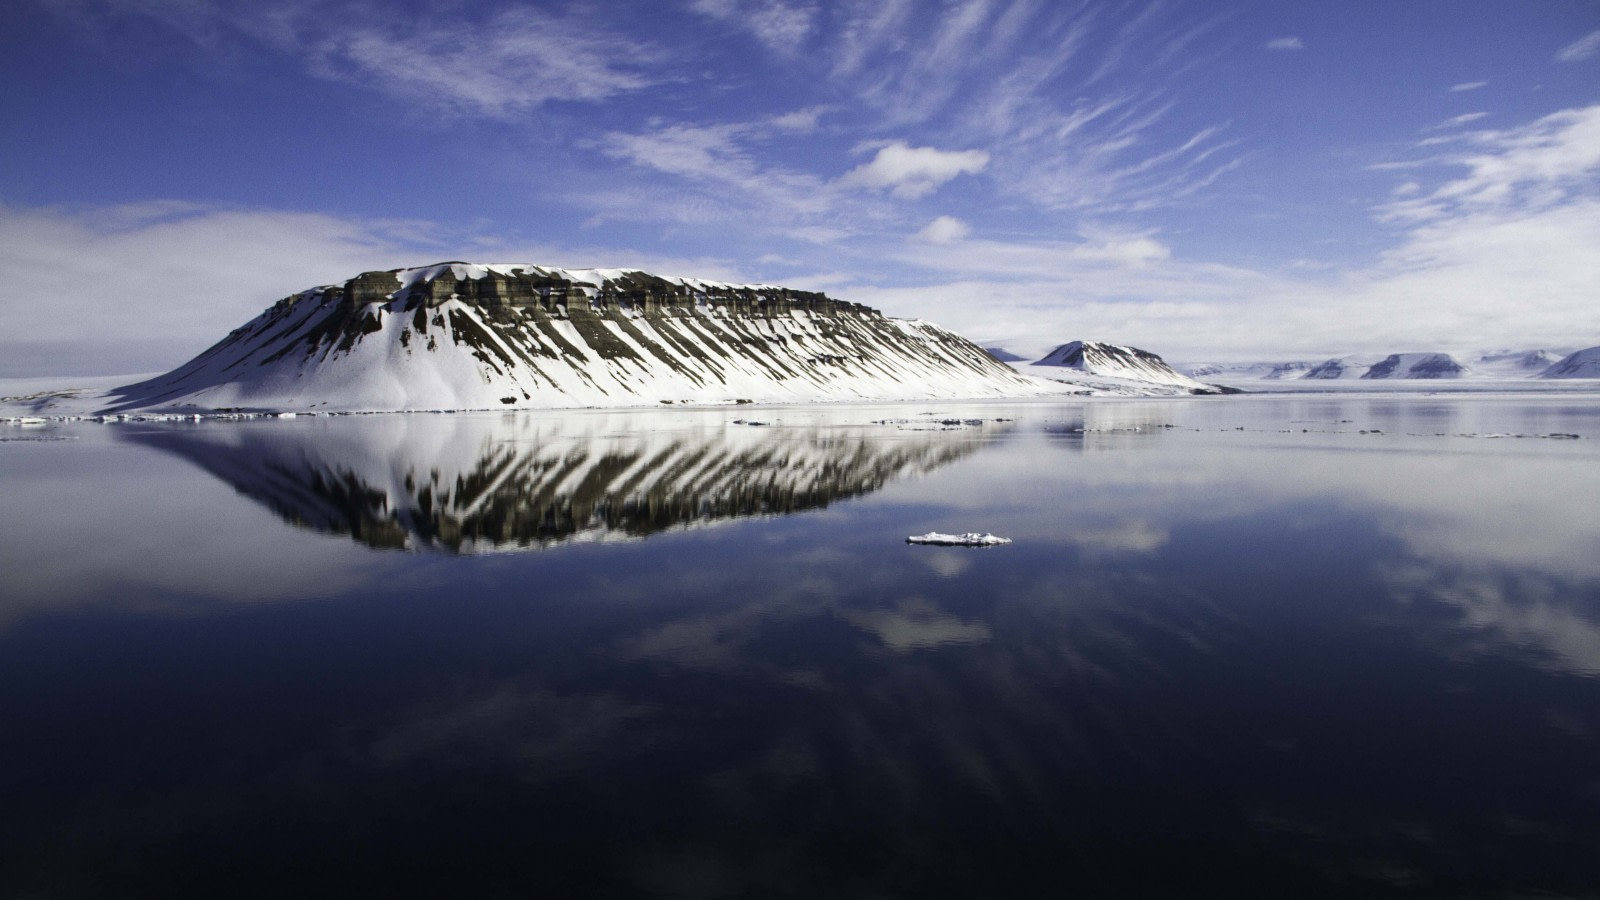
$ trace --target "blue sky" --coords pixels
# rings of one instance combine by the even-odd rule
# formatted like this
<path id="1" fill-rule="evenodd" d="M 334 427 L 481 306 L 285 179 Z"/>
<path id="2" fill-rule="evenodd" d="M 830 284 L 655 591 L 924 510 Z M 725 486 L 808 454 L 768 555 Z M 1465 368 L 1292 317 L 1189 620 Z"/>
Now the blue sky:
<path id="1" fill-rule="evenodd" d="M 817 289 L 1030 353 L 1079 337 L 1135 344 L 1180 360 L 1317 359 L 1352 353 L 1600 345 L 1600 0 L 1425 0 L 1325 3 L 1158 0 L 1154 2 L 707 0 L 519 3 L 333 3 L 316 0 L 23 0 L 0 35 L 0 286 L 0 375 L 117 373 L 171 368 L 284 295 L 366 270 L 453 260 L 620 267 Z"/>

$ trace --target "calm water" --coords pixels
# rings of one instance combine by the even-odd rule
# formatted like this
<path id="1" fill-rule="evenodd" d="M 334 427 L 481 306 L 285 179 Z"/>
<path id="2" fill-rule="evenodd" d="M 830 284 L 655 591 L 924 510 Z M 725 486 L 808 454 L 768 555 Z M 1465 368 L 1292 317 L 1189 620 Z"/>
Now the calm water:
<path id="1" fill-rule="evenodd" d="M 1600 872 L 1600 397 L 1301 398 L 309 419 L 226 423 L 88 425 L 0 431 L 0 897 L 385 895 L 701 897 L 1174 896 L 1209 888 L 1269 896 L 1594 896 Z M 903 537 L 928 531 L 992 531 L 1016 542 L 989 550 L 908 546 Z"/>

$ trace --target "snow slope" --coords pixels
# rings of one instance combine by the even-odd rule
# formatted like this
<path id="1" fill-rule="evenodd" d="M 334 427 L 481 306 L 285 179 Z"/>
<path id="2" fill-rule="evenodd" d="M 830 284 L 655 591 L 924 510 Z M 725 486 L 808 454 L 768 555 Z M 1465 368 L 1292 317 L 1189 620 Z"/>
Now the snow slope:
<path id="1" fill-rule="evenodd" d="M 770 285 L 736 285 L 617 269 L 568 270 L 535 266 L 445 263 L 427 267 L 365 273 L 344 283 L 315 288 L 284 299 L 195 359 L 166 375 L 117 389 L 105 411 L 211 412 L 221 410 L 351 411 L 628 406 L 655 404 L 1008 397 L 1063 393 L 1062 385 L 1024 377 L 955 333 L 923 321 L 890 319 L 865 306 Z"/>
<path id="2" fill-rule="evenodd" d="M 1600 346 L 1596 346 L 1574 352 L 1548 368 L 1538 376 L 1542 378 L 1600 378 Z"/>

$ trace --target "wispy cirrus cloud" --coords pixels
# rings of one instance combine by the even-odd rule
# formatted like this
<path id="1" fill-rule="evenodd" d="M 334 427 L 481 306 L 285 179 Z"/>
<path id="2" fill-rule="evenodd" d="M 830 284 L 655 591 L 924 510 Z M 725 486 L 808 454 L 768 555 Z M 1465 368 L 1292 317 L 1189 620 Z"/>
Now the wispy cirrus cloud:
<path id="1" fill-rule="evenodd" d="M 648 67 L 664 55 L 654 47 L 595 27 L 582 19 L 552 16 L 534 9 L 518 8 L 502 12 L 481 24 L 454 23 L 447 31 L 449 44 L 472 48 L 466 53 L 444 49 L 439 29 L 369 28 L 339 31 L 316 40 L 306 47 L 314 74 L 334 80 L 355 80 L 381 91 L 444 109 L 503 119 L 553 101 L 598 101 L 659 83 Z"/>
<path id="2" fill-rule="evenodd" d="M 1575 41 L 1559 50 L 1555 57 L 1557 61 L 1569 63 L 1590 59 L 1600 53 L 1600 30 L 1596 30 Z"/>
<path id="3" fill-rule="evenodd" d="M 510 6 L 478 16 L 444 11 L 407 14 L 396 9 L 379 17 L 357 5 L 318 0 L 272 0 L 237 6 L 187 0 L 41 0 L 47 8 L 88 32 L 109 34 L 114 22 L 144 21 L 174 31 L 206 53 L 225 56 L 238 46 L 261 48 L 291 57 L 310 74 L 323 79 L 357 83 L 397 99 L 463 115 L 504 119 L 554 101 L 599 101 L 659 84 L 671 77 L 661 66 L 667 54 L 662 48 L 610 28 L 593 17 L 555 14 L 531 7 Z"/>
<path id="4" fill-rule="evenodd" d="M 797 53 L 812 32 L 819 11 L 816 4 L 789 2 L 782 0 L 693 0 L 690 7 L 695 11 L 720 20 L 737 23 L 748 30 L 763 43 L 773 49 L 785 54 Z"/>
<path id="5" fill-rule="evenodd" d="M 1600 105 L 1555 112 L 1521 128 L 1467 133 L 1452 141 L 1464 149 L 1447 155 L 1428 158 L 1419 164 L 1467 170 L 1465 174 L 1447 180 L 1431 191 L 1389 203 L 1379 210 L 1385 221 L 1422 222 L 1476 213 L 1523 214 L 1551 208 L 1578 199 L 1600 200 Z"/>
<path id="6" fill-rule="evenodd" d="M 1490 113 L 1480 111 L 1458 115 L 1431 127 L 1435 130 L 1442 130 L 1456 128 L 1486 118 Z"/>
<path id="7" fill-rule="evenodd" d="M 1480 80 L 1481 81 L 1473 81 L 1454 84 L 1448 89 L 1452 92 L 1464 92 L 1477 90 L 1487 86 L 1489 82 Z"/>
<path id="8" fill-rule="evenodd" d="M 792 233 L 799 229 L 818 227 L 818 219 L 835 204 L 837 193 L 826 178 L 788 166 L 758 150 L 774 137 L 795 131 L 774 120 L 755 123 L 726 123 L 710 125 L 664 124 L 638 132 L 610 132 L 598 143 L 601 153 L 643 172 L 669 176 L 670 183 L 647 190 L 619 190 L 610 186 L 592 189 L 575 198 L 575 205 L 594 209 L 595 221 L 615 220 L 662 221 L 697 224 L 742 222 L 749 227 Z M 831 231 L 833 238 L 842 235 L 843 231 Z"/>
<path id="9" fill-rule="evenodd" d="M 1269 40 L 1263 46 L 1267 49 L 1277 51 L 1295 51 L 1305 49 L 1305 44 L 1299 36 L 1287 36 Z"/>

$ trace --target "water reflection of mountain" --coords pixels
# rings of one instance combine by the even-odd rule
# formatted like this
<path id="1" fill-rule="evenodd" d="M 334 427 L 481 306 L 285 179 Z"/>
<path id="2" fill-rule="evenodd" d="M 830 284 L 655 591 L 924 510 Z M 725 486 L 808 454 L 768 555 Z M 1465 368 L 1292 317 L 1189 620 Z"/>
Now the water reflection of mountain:
<path id="1" fill-rule="evenodd" d="M 640 413 L 526 417 L 392 417 L 295 422 L 236 422 L 128 431 L 124 439 L 172 452 L 200 466 L 298 527 L 349 536 L 375 547 L 467 553 L 542 546 L 570 540 L 644 536 L 676 527 L 744 517 L 799 512 L 877 490 L 893 480 L 930 471 L 975 451 L 979 443 L 941 432 L 905 433 L 879 426 L 814 424 L 759 428 L 723 417 Z"/>

